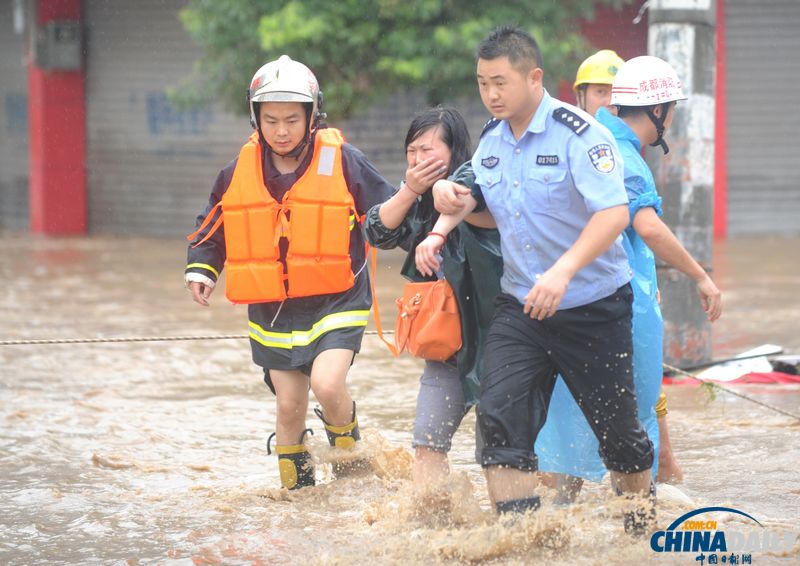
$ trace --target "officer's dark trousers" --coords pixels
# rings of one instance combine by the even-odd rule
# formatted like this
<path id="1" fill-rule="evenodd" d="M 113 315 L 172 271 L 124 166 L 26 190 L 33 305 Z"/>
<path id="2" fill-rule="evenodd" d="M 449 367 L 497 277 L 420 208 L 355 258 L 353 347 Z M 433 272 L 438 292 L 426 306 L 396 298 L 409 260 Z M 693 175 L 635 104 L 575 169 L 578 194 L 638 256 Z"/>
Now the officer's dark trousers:
<path id="1" fill-rule="evenodd" d="M 608 297 L 583 306 L 559 311 L 550 318 L 538 322 L 523 312 L 523 305 L 509 294 L 499 294 L 486 343 L 478 416 L 479 424 L 485 443 L 482 455 L 482 466 L 503 465 L 525 471 L 537 470 L 537 459 L 533 451 L 535 440 L 547 417 L 547 410 L 557 374 L 561 375 L 582 410 L 599 441 L 601 456 L 608 470 L 630 473 L 648 470 L 653 464 L 653 447 L 638 419 L 632 367 L 631 303 L 633 294 L 628 284 Z"/>

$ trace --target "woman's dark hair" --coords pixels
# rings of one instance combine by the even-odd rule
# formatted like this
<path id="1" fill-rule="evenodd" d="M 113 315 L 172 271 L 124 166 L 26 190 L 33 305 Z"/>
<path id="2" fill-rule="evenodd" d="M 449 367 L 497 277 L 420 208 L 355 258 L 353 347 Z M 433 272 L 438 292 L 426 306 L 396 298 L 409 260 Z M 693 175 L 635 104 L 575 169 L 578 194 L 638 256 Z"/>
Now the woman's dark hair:
<path id="1" fill-rule="evenodd" d="M 441 132 L 441 140 L 451 149 L 451 159 L 447 175 L 451 174 L 463 163 L 471 158 L 472 153 L 470 135 L 466 124 L 459 112 L 449 107 L 438 106 L 425 110 L 414 118 L 409 127 L 405 140 L 404 147 L 406 148 L 422 134 L 435 127 L 439 127 Z"/>

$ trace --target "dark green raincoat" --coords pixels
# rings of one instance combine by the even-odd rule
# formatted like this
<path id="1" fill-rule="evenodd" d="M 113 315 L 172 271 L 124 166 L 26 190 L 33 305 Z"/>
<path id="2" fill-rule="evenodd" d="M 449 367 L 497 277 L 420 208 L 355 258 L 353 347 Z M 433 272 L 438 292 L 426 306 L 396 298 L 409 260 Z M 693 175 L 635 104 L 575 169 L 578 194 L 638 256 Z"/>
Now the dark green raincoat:
<path id="1" fill-rule="evenodd" d="M 462 222 L 448 237 L 442 251 L 444 276 L 454 290 L 460 310 L 463 347 L 456 353 L 456 362 L 467 406 L 477 403 L 479 392 L 479 373 L 486 335 L 494 308 L 494 300 L 500 289 L 500 278 L 503 270 L 498 230 L 479 228 Z M 400 274 L 414 282 L 436 280 L 435 276 L 425 277 L 415 268 L 415 248 L 432 229 L 439 215 L 434 208 L 431 192 L 427 191 L 412 205 L 401 225 L 390 231 L 380 220 L 379 211 L 380 205 L 373 206 L 368 212 L 364 225 L 367 238 L 371 245 L 381 249 L 392 249 L 399 246 L 408 252 Z M 449 179 L 466 186 L 472 186 L 475 179 L 468 161 L 452 175 Z"/>

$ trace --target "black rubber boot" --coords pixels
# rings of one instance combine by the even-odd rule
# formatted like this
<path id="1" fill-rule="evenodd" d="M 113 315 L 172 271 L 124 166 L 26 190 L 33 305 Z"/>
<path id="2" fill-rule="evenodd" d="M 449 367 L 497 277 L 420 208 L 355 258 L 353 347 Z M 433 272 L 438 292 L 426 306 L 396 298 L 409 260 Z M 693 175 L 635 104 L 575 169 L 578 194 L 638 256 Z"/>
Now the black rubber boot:
<path id="1" fill-rule="evenodd" d="M 324 424 L 325 429 L 330 446 L 338 449 L 349 450 L 354 448 L 357 441 L 361 440 L 356 413 L 356 405 L 354 400 L 352 412 L 352 420 L 349 424 L 341 426 L 335 426 L 330 424 L 325 420 L 323 412 L 320 408 L 315 408 L 314 412 Z M 333 472 L 336 477 L 343 477 L 355 474 L 360 474 L 366 471 L 370 468 L 369 461 L 361 458 L 357 458 L 352 460 L 339 462 L 332 462 Z"/>
<path id="2" fill-rule="evenodd" d="M 540 497 L 534 495 L 533 497 L 522 499 L 509 500 L 495 503 L 496 510 L 499 515 L 514 514 L 521 514 L 539 509 L 541 505 Z"/>
<path id="3" fill-rule="evenodd" d="M 325 419 L 322 410 L 318 407 L 314 409 L 314 412 L 323 423 L 330 445 L 337 448 L 352 448 L 356 441 L 360 440 L 360 434 L 356 414 L 356 404 L 353 400 L 352 420 L 349 424 L 342 426 L 335 426 L 328 423 Z"/>
<path id="4" fill-rule="evenodd" d="M 649 494 L 644 503 L 640 506 L 623 514 L 624 529 L 627 534 L 637 537 L 643 537 L 647 535 L 655 528 L 656 520 L 656 491 L 655 484 L 651 482 Z M 635 499 L 635 496 L 629 495 L 624 495 L 628 499 Z M 618 495 L 623 495 L 620 491 L 616 490 Z"/>
<path id="5" fill-rule="evenodd" d="M 293 490 L 315 485 L 314 464 L 303 442 L 307 432 L 313 434 L 312 429 L 306 429 L 301 435 L 297 445 L 276 445 L 275 450 L 278 457 L 279 471 L 282 487 Z M 270 441 L 275 436 L 274 432 L 267 441 L 267 452 L 271 455 Z"/>

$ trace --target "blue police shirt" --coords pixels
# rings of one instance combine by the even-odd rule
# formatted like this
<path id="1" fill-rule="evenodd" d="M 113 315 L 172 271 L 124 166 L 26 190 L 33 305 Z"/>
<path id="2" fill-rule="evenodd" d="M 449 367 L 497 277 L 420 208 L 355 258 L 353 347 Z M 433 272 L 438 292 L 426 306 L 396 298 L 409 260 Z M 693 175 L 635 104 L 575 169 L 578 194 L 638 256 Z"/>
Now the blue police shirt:
<path id="1" fill-rule="evenodd" d="M 660 393 L 663 374 L 663 321 L 657 298 L 657 274 L 654 254 L 630 224 L 623 233 L 623 246 L 634 273 L 631 282 L 633 293 L 633 374 L 639 419 L 657 453 L 659 446 L 659 430 L 655 407 Z M 580 408 L 562 379 L 558 379 L 554 388 L 547 414 L 547 421 L 536 439 L 535 450 L 538 457 L 539 470 L 546 472 L 564 473 L 600 482 L 607 471 L 598 451 L 599 444 Z M 641 144 L 635 134 L 625 122 L 602 108 L 596 114 L 597 121 L 608 129 L 617 141 L 619 151 L 624 161 L 624 183 L 628 194 L 631 223 L 638 210 L 651 206 L 661 216 L 661 203 L 651 171 L 640 154 Z M 657 457 L 652 466 L 652 478 L 656 477 L 658 470 Z"/>
<path id="2" fill-rule="evenodd" d="M 507 121 L 502 121 L 483 136 L 472 160 L 477 185 L 500 230 L 504 269 L 501 284 L 502 291 L 512 295 L 522 303 L 539 276 L 549 269 L 575 242 L 594 213 L 607 208 L 628 204 L 628 199 L 623 182 L 623 167 L 613 135 L 582 110 L 553 98 L 545 91 L 542 100 L 527 129 L 519 140 L 515 139 Z M 631 279 L 631 272 L 619 236 L 609 249 L 573 277 L 558 310 L 585 305 L 610 295 Z"/>
<path id="3" fill-rule="evenodd" d="M 662 216 L 662 198 L 658 195 L 654 178 L 649 167 L 641 155 L 641 143 L 631 128 L 621 119 L 613 115 L 606 108 L 600 108 L 596 115 L 597 121 L 608 129 L 617 141 L 620 153 L 624 161 L 624 184 L 628 194 L 630 218 L 631 224 L 638 211 L 646 207 L 653 207 L 658 215 Z"/>

